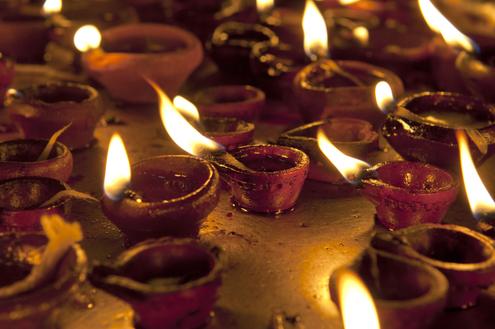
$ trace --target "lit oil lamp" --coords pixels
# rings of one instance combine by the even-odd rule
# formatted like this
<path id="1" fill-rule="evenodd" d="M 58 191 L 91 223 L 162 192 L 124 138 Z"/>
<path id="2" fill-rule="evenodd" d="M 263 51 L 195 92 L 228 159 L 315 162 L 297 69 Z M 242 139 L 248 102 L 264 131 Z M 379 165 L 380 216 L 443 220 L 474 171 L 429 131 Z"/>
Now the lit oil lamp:
<path id="1" fill-rule="evenodd" d="M 18 90 L 9 97 L 7 109 L 11 119 L 18 127 L 26 139 L 49 139 L 53 133 L 70 123 L 71 125 L 60 138 L 60 141 L 72 149 L 78 149 L 88 147 L 94 139 L 94 130 L 104 111 L 98 92 L 93 88 L 87 85 L 63 82 L 32 86 Z"/>
<path id="2" fill-rule="evenodd" d="M 15 65 L 13 61 L 0 53 L 0 107 L 3 107 L 6 94 L 8 89 L 13 80 L 15 73 L 14 67 Z"/>
<path id="3" fill-rule="evenodd" d="M 327 164 L 318 146 L 318 142 L 316 136 L 319 129 L 323 130 L 327 136 L 329 136 L 336 147 L 352 157 L 365 158 L 369 153 L 378 149 L 378 135 L 373 129 L 371 124 L 362 120 L 350 118 L 333 118 L 311 123 L 287 131 L 281 134 L 277 141 L 277 144 L 298 148 L 306 153 L 310 158 L 310 167 L 308 177 L 310 179 L 326 182 L 335 183 L 340 183 L 343 179 L 339 172 Z"/>
<path id="4" fill-rule="evenodd" d="M 135 313 L 133 322 L 141 328 L 150 329 L 201 328 L 209 322 L 211 312 L 218 295 L 217 291 L 221 285 L 221 273 L 220 262 L 212 249 L 194 240 L 184 239 L 169 239 L 164 238 L 157 240 L 150 240 L 141 243 L 122 253 L 112 265 L 96 265 L 90 278 L 93 284 L 122 299 L 131 305 Z"/>
<path id="5" fill-rule="evenodd" d="M 104 31 L 102 37 L 102 46 L 90 38 L 99 38 L 94 29 L 87 34 L 80 34 L 76 33 L 74 42 L 77 48 L 82 51 L 82 65 L 86 73 L 104 86 L 114 99 L 131 103 L 148 103 L 153 102 L 155 98 L 152 90 L 143 78 L 143 75 L 153 79 L 171 95 L 175 95 L 183 83 L 197 66 L 201 63 L 203 56 L 203 50 L 200 42 L 194 35 L 187 31 L 173 26 L 160 24 L 129 24 L 111 28 Z"/>
<path id="6" fill-rule="evenodd" d="M 349 183 L 362 185 L 362 194 L 376 206 L 377 218 L 387 229 L 393 230 L 421 223 L 437 223 L 442 220 L 450 205 L 455 199 L 457 195 L 458 185 L 457 181 L 446 171 L 424 163 L 401 161 L 380 163 L 372 167 L 367 163 L 344 154 L 333 145 L 322 130 L 319 130 L 317 135 L 319 147 L 323 153 Z"/>
<path id="7" fill-rule="evenodd" d="M 484 235 L 461 226 L 453 225 L 427 224 L 412 226 L 395 232 L 377 234 L 370 244 L 375 248 L 387 251 L 399 256 L 412 259 L 436 268 L 444 274 L 449 281 L 449 288 L 447 306 L 451 308 L 464 308 L 474 305 L 482 289 L 488 287 L 495 282 L 495 252 L 493 241 Z"/>
<path id="8" fill-rule="evenodd" d="M 44 216 L 41 220 L 46 236 L 39 233 L 6 233 L 0 234 L 0 247 L 2 258 L 0 265 L 0 269 L 3 275 L 0 284 L 0 326 L 6 328 L 44 328 L 52 324 L 52 316 L 56 310 L 76 296 L 86 277 L 87 265 L 86 255 L 77 243 L 82 239 L 81 227 L 76 223 L 65 223 L 60 216 Z"/>
<path id="9" fill-rule="evenodd" d="M 446 303 L 448 287 L 448 282 L 442 273 L 430 266 L 399 257 L 390 253 L 368 248 L 353 264 L 341 267 L 334 271 L 330 280 L 331 299 L 342 309 L 342 299 L 345 298 L 342 280 L 348 276 L 348 284 L 355 282 L 356 294 L 358 288 L 364 291 L 362 296 L 369 296 L 369 300 L 374 302 L 376 310 L 382 329 L 401 329 L 405 327 L 412 329 L 418 329 L 427 328 L 444 308 Z M 352 299 L 349 295 L 348 314 L 356 322 L 356 326 L 351 328 L 372 328 L 368 316 L 364 317 L 362 311 L 363 305 L 370 304 L 367 298 L 358 305 L 357 297 Z M 372 311 L 371 307 L 366 309 L 366 314 Z M 368 294 L 364 294 L 369 289 Z"/>
<path id="10" fill-rule="evenodd" d="M 218 201 L 219 193 L 219 176 L 215 168 L 205 160 L 189 156 L 162 156 L 146 159 L 136 163 L 131 167 L 129 163 L 123 142 L 119 135 L 115 134 L 112 138 L 109 145 L 104 185 L 104 194 L 102 200 L 102 208 L 104 213 L 115 225 L 121 229 L 132 242 L 154 237 L 168 236 L 193 237 L 197 235 L 202 222 L 215 207 Z"/>
<path id="11" fill-rule="evenodd" d="M 272 145 L 250 145 L 234 149 L 231 153 L 227 153 L 222 145 L 200 134 L 182 115 L 175 107 L 168 98 L 154 83 L 150 82 L 154 87 L 160 99 L 160 114 L 165 128 L 172 140 L 181 148 L 188 153 L 205 158 L 214 163 L 230 184 L 234 202 L 240 209 L 262 213 L 280 213 L 292 209 L 297 200 L 308 172 L 309 158 L 301 151 L 287 147 Z"/>
<path id="12" fill-rule="evenodd" d="M 195 96 L 195 101 L 202 116 L 211 117 L 222 117 L 235 118 L 251 122 L 256 121 L 260 114 L 265 104 L 265 95 L 263 91 L 254 87 L 246 85 L 222 85 L 204 89 L 198 92 Z"/>

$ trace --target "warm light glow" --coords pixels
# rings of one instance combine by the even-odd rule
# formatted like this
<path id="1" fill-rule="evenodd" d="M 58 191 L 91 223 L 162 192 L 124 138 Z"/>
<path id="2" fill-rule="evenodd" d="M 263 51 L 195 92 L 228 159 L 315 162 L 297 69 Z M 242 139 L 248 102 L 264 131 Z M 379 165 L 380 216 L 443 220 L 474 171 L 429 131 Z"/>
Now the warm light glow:
<path id="1" fill-rule="evenodd" d="M 333 143 L 328 139 L 323 130 L 319 129 L 317 133 L 318 146 L 327 159 L 331 162 L 348 182 L 353 183 L 358 183 L 358 178 L 362 171 L 370 167 L 370 165 L 363 161 L 351 157 L 346 155 L 333 145 Z"/>
<path id="2" fill-rule="evenodd" d="M 256 0 L 256 4 L 258 13 L 263 14 L 265 14 L 269 12 L 273 9 L 274 5 L 274 0 Z"/>
<path id="3" fill-rule="evenodd" d="M 158 96 L 159 100 L 160 114 L 163 125 L 171 138 L 181 149 L 193 155 L 200 156 L 206 156 L 214 152 L 223 151 L 224 147 L 216 142 L 204 136 L 192 126 L 176 108 L 167 96 L 157 84 L 150 80 L 146 79 L 156 92 Z"/>
<path id="4" fill-rule="evenodd" d="M 369 32 L 367 28 L 363 26 L 359 26 L 353 29 L 353 36 L 358 40 L 360 44 L 364 46 L 368 45 L 369 39 Z"/>
<path id="5" fill-rule="evenodd" d="M 107 156 L 104 180 L 104 192 L 111 200 L 119 200 L 123 198 L 123 193 L 127 188 L 131 179 L 131 172 L 129 160 L 127 154 L 123 140 L 118 133 L 114 133 L 110 141 Z"/>
<path id="6" fill-rule="evenodd" d="M 378 107 L 382 112 L 387 113 L 394 101 L 394 97 L 393 92 L 390 85 L 385 81 L 381 81 L 376 84 L 375 89 L 375 100 Z"/>
<path id="7" fill-rule="evenodd" d="M 84 25 L 78 29 L 74 35 L 74 44 L 77 49 L 82 52 L 85 52 L 89 50 L 99 48 L 101 41 L 101 35 L 97 27 L 90 25 Z"/>
<path id="8" fill-rule="evenodd" d="M 62 8 L 62 0 L 45 0 L 44 4 L 43 5 L 43 13 L 48 15 L 55 14 L 61 12 Z"/>
<path id="9" fill-rule="evenodd" d="M 304 34 L 304 51 L 311 60 L 315 60 L 326 57 L 328 52 L 328 39 L 326 23 L 321 13 L 313 0 L 306 0 L 305 8 L 302 23 Z"/>
<path id="10" fill-rule="evenodd" d="M 358 2 L 361 0 L 339 0 L 339 4 L 344 5 L 350 5 Z"/>
<path id="11" fill-rule="evenodd" d="M 458 143 L 461 166 L 463 179 L 467 197 L 468 199 L 471 210 L 475 218 L 480 219 L 488 215 L 495 215 L 495 202 L 490 195 L 483 183 L 477 171 L 470 153 L 468 139 L 465 132 L 461 130 L 457 130 L 456 135 Z"/>
<path id="12" fill-rule="evenodd" d="M 419 7 L 426 22 L 433 31 L 441 34 L 446 43 L 447 43 L 451 46 L 459 47 L 469 52 L 473 52 L 477 51 L 477 47 L 476 43 L 457 29 L 434 5 L 430 0 L 418 0 Z"/>
<path id="13" fill-rule="evenodd" d="M 196 106 L 191 102 L 185 98 L 181 96 L 176 96 L 173 100 L 173 104 L 176 108 L 176 109 L 180 111 L 182 115 L 184 115 L 189 118 L 190 118 L 196 122 L 200 121 L 200 116 Z"/>
<path id="14" fill-rule="evenodd" d="M 339 276 L 337 284 L 338 285 L 339 303 L 345 329 L 380 329 L 379 320 L 373 299 L 367 288 L 358 275 L 349 270 L 347 271 L 343 271 Z"/>

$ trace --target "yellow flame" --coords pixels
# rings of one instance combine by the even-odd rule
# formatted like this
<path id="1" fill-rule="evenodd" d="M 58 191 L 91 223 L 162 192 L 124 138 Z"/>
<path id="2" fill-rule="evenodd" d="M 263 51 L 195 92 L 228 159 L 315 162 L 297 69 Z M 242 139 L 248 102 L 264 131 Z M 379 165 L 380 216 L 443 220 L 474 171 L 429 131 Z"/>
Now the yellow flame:
<path id="1" fill-rule="evenodd" d="M 306 54 L 311 60 L 315 60 L 326 57 L 328 52 L 328 33 L 325 21 L 320 11 L 313 0 L 306 0 L 306 3 L 302 21 L 302 25 L 304 33 L 304 49 Z"/>
<path id="2" fill-rule="evenodd" d="M 176 96 L 173 100 L 173 104 L 177 110 L 178 110 L 182 113 L 181 114 L 192 119 L 196 122 L 200 121 L 200 117 L 199 112 L 196 106 L 191 102 L 185 98 L 181 96 Z"/>
<path id="3" fill-rule="evenodd" d="M 419 7 L 424 18 L 429 27 L 434 31 L 441 34 L 446 43 L 452 46 L 460 47 L 469 52 L 475 52 L 477 47 L 473 40 L 472 40 L 461 32 L 438 10 L 430 0 L 418 0 Z"/>
<path id="4" fill-rule="evenodd" d="M 256 5 L 258 13 L 265 14 L 269 12 L 273 9 L 274 5 L 274 0 L 256 0 Z"/>
<path id="5" fill-rule="evenodd" d="M 131 177 L 131 172 L 129 160 L 127 154 L 123 140 L 118 133 L 114 133 L 110 141 L 107 156 L 104 180 L 104 192 L 111 200 L 118 200 L 122 198 L 124 192 L 130 183 Z"/>
<path id="6" fill-rule="evenodd" d="M 348 182 L 353 183 L 357 183 L 357 178 L 362 171 L 371 166 L 363 161 L 354 158 L 347 155 L 342 152 L 336 147 L 333 144 L 327 137 L 323 130 L 319 129 L 317 135 L 318 145 L 321 151 L 325 156 L 337 169 Z"/>
<path id="7" fill-rule="evenodd" d="M 483 183 L 476 169 L 469 148 L 468 139 L 465 132 L 461 130 L 457 130 L 456 135 L 458 143 L 461 166 L 463 179 L 467 197 L 472 213 L 477 218 L 486 214 L 495 214 L 495 202 L 490 195 Z"/>
<path id="8" fill-rule="evenodd" d="M 216 142 L 204 136 L 191 125 L 175 107 L 168 97 L 156 83 L 146 78 L 147 81 L 157 93 L 159 99 L 160 115 L 164 128 L 175 143 L 182 149 L 190 154 L 198 156 L 203 156 L 211 154 L 213 152 L 223 151 L 224 147 Z"/>
<path id="9" fill-rule="evenodd" d="M 44 4 L 43 5 L 43 13 L 48 15 L 53 14 L 55 14 L 61 12 L 62 8 L 62 0 L 45 0 Z"/>
<path id="10" fill-rule="evenodd" d="M 338 284 L 339 303 L 340 305 L 342 317 L 345 329 L 380 329 L 379 321 L 375 305 L 372 296 L 365 285 L 357 274 L 349 270 L 343 272 L 339 275 Z"/>
<path id="11" fill-rule="evenodd" d="M 342 5 L 350 5 L 358 2 L 361 0 L 339 0 L 339 4 Z"/>
<path id="12" fill-rule="evenodd" d="M 84 25 L 78 29 L 74 35 L 74 39 L 73 39 L 75 47 L 81 52 L 85 52 L 89 50 L 98 48 L 100 46 L 102 37 L 97 27 L 93 25 Z"/>
<path id="13" fill-rule="evenodd" d="M 381 81 L 376 84 L 375 89 L 375 100 L 379 109 L 383 112 L 386 113 L 389 109 L 394 100 L 394 97 L 392 89 L 390 85 L 385 81 Z"/>
<path id="14" fill-rule="evenodd" d="M 354 37 L 358 40 L 360 44 L 364 46 L 368 45 L 369 41 L 369 33 L 368 29 L 364 26 L 359 26 L 355 28 L 354 28 L 352 32 Z"/>

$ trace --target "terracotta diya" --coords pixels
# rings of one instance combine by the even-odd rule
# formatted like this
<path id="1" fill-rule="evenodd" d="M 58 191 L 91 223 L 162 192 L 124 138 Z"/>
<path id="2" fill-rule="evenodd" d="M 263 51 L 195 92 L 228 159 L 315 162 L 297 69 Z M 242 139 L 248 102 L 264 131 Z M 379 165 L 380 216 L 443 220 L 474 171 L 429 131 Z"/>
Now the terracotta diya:
<path id="1" fill-rule="evenodd" d="M 67 181 L 72 173 L 73 161 L 72 155 L 69 149 L 61 143 L 56 142 L 49 156 L 46 160 L 38 160 L 39 157 L 46 145 L 48 141 L 44 140 L 13 140 L 0 143 L 0 180 L 26 176 L 48 177 L 62 181 Z"/>
<path id="2" fill-rule="evenodd" d="M 361 179 L 362 189 L 362 194 L 376 206 L 377 218 L 388 230 L 394 230 L 422 223 L 440 223 L 451 204 L 455 201 L 458 190 L 458 181 L 446 171 L 431 165 L 417 162 L 398 161 L 396 162 L 381 163 L 365 171 Z"/>
<path id="3" fill-rule="evenodd" d="M 227 117 L 236 118 L 251 122 L 257 119 L 265 104 L 265 95 L 263 91 L 254 87 L 246 85 L 223 85 L 204 89 L 198 92 L 195 97 L 195 102 L 201 115 L 208 117 Z"/>
<path id="4" fill-rule="evenodd" d="M 376 125 L 383 121 L 384 115 L 377 107 L 375 102 L 374 87 L 376 83 L 382 80 L 388 82 L 392 89 L 394 95 L 401 95 L 404 89 L 400 78 L 390 71 L 361 62 L 345 61 L 321 60 L 305 67 L 295 76 L 293 88 L 300 111 L 305 121 L 317 121 L 329 116 L 355 117 L 368 121 Z"/>
<path id="5" fill-rule="evenodd" d="M 342 177 L 336 169 L 328 165 L 318 146 L 318 142 L 316 136 L 318 129 L 322 129 L 325 133 L 340 150 L 354 157 L 362 158 L 366 158 L 369 153 L 378 149 L 378 135 L 373 129 L 371 124 L 363 120 L 351 118 L 331 118 L 321 121 L 314 122 L 287 131 L 281 134 L 277 141 L 277 144 L 294 147 L 300 149 L 308 155 L 310 159 L 310 164 L 308 178 L 315 180 L 334 183 L 342 180 Z"/>
<path id="6" fill-rule="evenodd" d="M 29 87 L 19 90 L 9 98 L 8 112 L 11 119 L 19 128 L 26 139 L 48 139 L 58 130 L 70 123 L 72 124 L 60 137 L 60 141 L 72 149 L 77 149 L 89 146 L 94 139 L 94 130 L 104 112 L 103 105 L 97 91 L 93 88 L 87 85 L 65 82 L 61 82 Z"/>
<path id="7" fill-rule="evenodd" d="M 41 231 L 40 219 L 42 215 L 49 215 L 53 214 L 64 215 L 70 210 L 70 202 L 66 199 L 60 199 L 48 204 L 45 203 L 58 193 L 70 189 L 67 185 L 61 181 L 45 177 L 22 177 L 0 181 L 0 231 Z"/>
<path id="8" fill-rule="evenodd" d="M 341 267 L 334 271 L 330 279 L 330 291 L 332 300 L 339 306 L 338 284 L 342 274 L 349 270 L 355 271 L 364 282 L 373 297 L 382 329 L 402 329 L 406 323 L 408 329 L 419 329 L 426 328 L 445 307 L 449 285 L 444 275 L 439 271 L 431 266 L 397 256 L 393 254 L 369 248 L 353 264 Z"/>
<path id="9" fill-rule="evenodd" d="M 3 107 L 4 103 L 4 99 L 7 91 L 14 77 L 15 73 L 14 66 L 14 62 L 10 59 L 0 53 L 0 107 Z"/>
<path id="10" fill-rule="evenodd" d="M 440 92 L 426 92 L 405 97 L 398 102 L 395 112 L 388 115 L 382 128 L 382 134 L 397 152 L 406 159 L 427 162 L 445 168 L 452 168 L 457 169 L 458 159 L 458 150 L 455 135 L 455 129 L 467 129 L 472 143 L 470 148 L 475 162 L 479 162 L 494 150 L 495 136 L 495 108 L 475 98 L 459 94 Z"/>
<path id="11" fill-rule="evenodd" d="M 166 90 L 168 94 L 175 95 L 183 83 L 197 66 L 202 62 L 203 52 L 200 41 L 191 33 L 182 29 L 172 26 L 160 24 L 128 24 L 108 29 L 103 32 L 102 39 L 102 47 L 85 52 L 82 56 L 82 64 L 86 73 L 105 87 L 113 98 L 130 103 L 149 103 L 154 101 L 155 97 L 152 90 L 143 78 L 144 76 L 155 81 Z"/>
<path id="12" fill-rule="evenodd" d="M 492 284 L 495 280 L 495 252 L 492 240 L 481 234 L 464 227 L 453 225 L 425 224 L 413 226 L 391 233 L 382 233 L 375 236 L 371 243 L 374 248 L 385 250 L 400 256 L 413 259 L 438 269 L 446 276 L 449 281 L 448 307 L 455 308 L 464 308 L 474 305 L 481 290 Z"/>
<path id="13" fill-rule="evenodd" d="M 197 241 L 188 239 L 161 239 L 145 241 L 123 252 L 111 266 L 96 265 L 90 278 L 93 284 L 117 296 L 130 304 L 135 313 L 135 323 L 141 328 L 149 329 L 184 328 L 199 328 L 208 323 L 210 314 L 217 298 L 217 291 L 221 285 L 221 274 L 220 264 L 215 254 L 208 248 Z"/>
<path id="14" fill-rule="evenodd" d="M 205 135 L 209 137 L 213 140 L 222 145 L 228 150 L 236 148 L 236 147 L 248 144 L 253 140 L 255 124 L 234 118 L 208 117 L 203 117 L 201 121 L 204 127 Z"/>

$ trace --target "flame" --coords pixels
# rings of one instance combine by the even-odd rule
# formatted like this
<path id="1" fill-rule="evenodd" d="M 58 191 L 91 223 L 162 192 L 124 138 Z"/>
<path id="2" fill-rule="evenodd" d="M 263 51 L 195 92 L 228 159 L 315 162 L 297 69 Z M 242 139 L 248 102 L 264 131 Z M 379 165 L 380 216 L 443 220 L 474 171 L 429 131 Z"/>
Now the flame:
<path id="1" fill-rule="evenodd" d="M 458 143 L 461 166 L 463 179 L 467 197 L 472 212 L 475 217 L 480 219 L 488 214 L 495 214 L 495 202 L 490 195 L 483 183 L 477 171 L 470 153 L 468 140 L 465 132 L 461 130 L 457 130 L 456 135 Z"/>
<path id="2" fill-rule="evenodd" d="M 47 15 L 56 14 L 61 12 L 62 8 L 62 0 L 45 0 L 44 4 L 43 5 L 43 13 Z"/>
<path id="3" fill-rule="evenodd" d="M 315 60 L 326 57 L 328 52 L 328 39 L 326 23 L 321 13 L 313 0 L 306 0 L 306 4 L 302 21 L 302 25 L 304 33 L 304 51 L 311 60 Z"/>
<path id="4" fill-rule="evenodd" d="M 381 81 L 376 84 L 375 89 L 375 100 L 377 104 L 378 107 L 382 112 L 387 113 L 394 101 L 394 97 L 392 89 L 390 85 L 385 81 Z"/>
<path id="5" fill-rule="evenodd" d="M 349 270 L 341 272 L 338 281 L 338 286 L 339 302 L 344 325 L 344 329 L 361 329 L 365 328 L 370 329 L 380 329 L 379 321 L 373 298 L 365 285 L 357 274 Z"/>
<path id="6" fill-rule="evenodd" d="M 156 92 L 159 98 L 160 116 L 165 129 L 174 142 L 183 150 L 193 155 L 200 156 L 210 155 L 213 152 L 224 151 L 224 147 L 216 142 L 204 136 L 190 124 L 173 104 L 168 97 L 156 83 L 148 79 L 146 80 Z"/>
<path id="7" fill-rule="evenodd" d="M 358 2 L 361 0 L 339 0 L 339 4 L 341 5 L 345 5 L 344 6 L 353 4 Z"/>
<path id="8" fill-rule="evenodd" d="M 358 182 L 357 178 L 363 170 L 370 167 L 370 165 L 363 161 L 351 157 L 346 155 L 333 145 L 329 139 L 328 139 L 323 130 L 319 129 L 317 133 L 318 146 L 327 159 L 331 162 L 348 182 L 352 183 L 356 183 Z"/>
<path id="9" fill-rule="evenodd" d="M 129 160 L 127 154 L 123 140 L 118 133 L 114 133 L 110 141 L 107 156 L 104 180 L 104 192 L 111 200 L 118 200 L 122 198 L 124 192 L 130 183 L 131 177 L 131 172 Z"/>
<path id="10" fill-rule="evenodd" d="M 78 29 L 74 35 L 74 44 L 77 49 L 82 52 L 85 52 L 89 50 L 98 48 L 100 45 L 102 37 L 97 27 L 93 25 L 84 25 Z"/>
<path id="11" fill-rule="evenodd" d="M 475 42 L 461 32 L 438 10 L 430 0 L 418 0 L 419 7 L 424 18 L 429 27 L 434 31 L 441 34 L 446 43 L 452 46 L 460 47 L 469 52 L 476 52 L 478 47 Z"/>
<path id="12" fill-rule="evenodd" d="M 178 110 L 182 113 L 181 114 L 192 119 L 196 122 L 200 122 L 200 116 L 196 106 L 191 102 L 185 98 L 181 96 L 176 96 L 173 100 L 173 104 L 177 110 Z"/>
<path id="13" fill-rule="evenodd" d="M 265 14 L 269 12 L 273 9 L 274 5 L 274 0 L 256 0 L 256 5 L 258 13 Z"/>
<path id="14" fill-rule="evenodd" d="M 354 37 L 358 40 L 360 44 L 364 46 L 368 45 L 369 41 L 369 33 L 368 29 L 364 26 L 358 26 L 354 28 L 352 32 Z"/>

